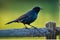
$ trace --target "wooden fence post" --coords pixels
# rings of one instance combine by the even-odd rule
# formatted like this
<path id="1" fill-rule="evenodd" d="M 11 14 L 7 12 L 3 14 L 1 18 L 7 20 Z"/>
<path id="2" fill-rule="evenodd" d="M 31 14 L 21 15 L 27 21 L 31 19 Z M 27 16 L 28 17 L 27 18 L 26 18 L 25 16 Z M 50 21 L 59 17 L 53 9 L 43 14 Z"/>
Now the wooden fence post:
<path id="1" fill-rule="evenodd" d="M 46 39 L 56 39 L 56 33 L 55 29 L 56 27 L 56 23 L 54 22 L 49 22 L 46 24 L 46 28 L 50 31 L 48 32 L 52 32 L 50 34 L 46 36 Z"/>

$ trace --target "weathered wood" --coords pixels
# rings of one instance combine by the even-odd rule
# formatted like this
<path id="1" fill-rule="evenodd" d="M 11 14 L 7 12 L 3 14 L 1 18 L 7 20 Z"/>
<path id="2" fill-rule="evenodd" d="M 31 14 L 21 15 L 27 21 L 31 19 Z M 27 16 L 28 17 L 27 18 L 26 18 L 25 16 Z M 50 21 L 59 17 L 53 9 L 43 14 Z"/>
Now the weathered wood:
<path id="1" fill-rule="evenodd" d="M 39 36 L 39 37 L 43 36 L 44 37 L 45 35 L 46 39 L 56 39 L 56 35 L 60 35 L 60 27 L 56 27 L 56 23 L 54 22 L 49 22 L 46 24 L 46 28 L 32 28 L 24 29 L 26 28 L 16 29 L 12 29 L 0 30 L 0 37 L 9 37 L 7 36 L 12 37 L 10 36 L 17 37 L 15 36 L 24 37 L 33 37 L 31 36 L 35 37 Z"/>
<path id="2" fill-rule="evenodd" d="M 46 38 L 49 39 L 56 39 L 56 23 L 54 22 L 48 22 L 46 25 L 47 28 L 51 34 L 47 35 Z"/>
<path id="3" fill-rule="evenodd" d="M 17 37 L 16 36 L 24 37 L 28 37 L 35 36 L 33 37 L 41 36 L 39 37 L 49 35 L 50 32 L 45 28 L 37 28 L 39 29 L 31 28 L 27 29 L 23 28 L 21 29 L 16 29 L 4 30 L 0 30 L 0 37 L 4 37 L 5 35 L 5 37 L 9 36 L 13 36 Z M 39 31 L 38 32 L 38 30 L 39 30 Z"/>
<path id="4" fill-rule="evenodd" d="M 60 27 L 56 27 L 55 30 L 56 28 L 56 34 L 59 35 L 60 35 Z"/>
<path id="5" fill-rule="evenodd" d="M 59 40 L 60 38 L 60 27 L 56 27 L 56 34 L 59 35 Z"/>

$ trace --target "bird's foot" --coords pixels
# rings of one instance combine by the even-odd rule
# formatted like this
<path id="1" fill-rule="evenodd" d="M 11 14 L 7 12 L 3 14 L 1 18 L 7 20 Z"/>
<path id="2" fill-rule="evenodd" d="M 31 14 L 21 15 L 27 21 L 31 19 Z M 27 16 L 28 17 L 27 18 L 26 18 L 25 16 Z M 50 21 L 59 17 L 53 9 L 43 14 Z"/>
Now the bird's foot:
<path id="1" fill-rule="evenodd" d="M 38 29 L 36 27 L 32 26 L 34 29 Z"/>
<path id="2" fill-rule="evenodd" d="M 37 27 L 33 26 L 34 30 L 35 29 L 40 33 L 41 33 Z"/>
<path id="3" fill-rule="evenodd" d="M 25 29 L 30 29 L 27 27 L 25 27 Z"/>

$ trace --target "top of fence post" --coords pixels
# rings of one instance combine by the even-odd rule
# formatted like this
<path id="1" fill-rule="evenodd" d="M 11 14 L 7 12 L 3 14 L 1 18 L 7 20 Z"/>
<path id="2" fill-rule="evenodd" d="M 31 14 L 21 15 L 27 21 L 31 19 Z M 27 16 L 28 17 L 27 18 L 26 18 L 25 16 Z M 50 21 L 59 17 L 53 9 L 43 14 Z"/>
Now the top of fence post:
<path id="1" fill-rule="evenodd" d="M 47 23 L 46 24 L 46 28 L 53 31 L 53 29 L 54 31 L 56 27 L 56 23 L 54 22 L 49 22 Z"/>

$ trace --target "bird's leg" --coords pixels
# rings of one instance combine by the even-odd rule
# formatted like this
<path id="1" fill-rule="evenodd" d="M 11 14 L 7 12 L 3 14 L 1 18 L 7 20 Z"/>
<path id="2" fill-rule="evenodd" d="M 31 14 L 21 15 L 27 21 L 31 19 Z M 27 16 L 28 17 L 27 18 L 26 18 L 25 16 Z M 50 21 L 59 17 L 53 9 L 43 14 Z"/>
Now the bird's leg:
<path id="1" fill-rule="evenodd" d="M 25 29 L 28 29 L 26 25 L 24 24 L 25 25 Z"/>
<path id="2" fill-rule="evenodd" d="M 35 26 L 29 25 L 38 31 L 40 33 L 41 33 L 38 28 L 34 27 Z"/>
<path id="3" fill-rule="evenodd" d="M 32 27 L 36 29 L 37 29 L 37 28 L 31 25 L 30 26 Z"/>

